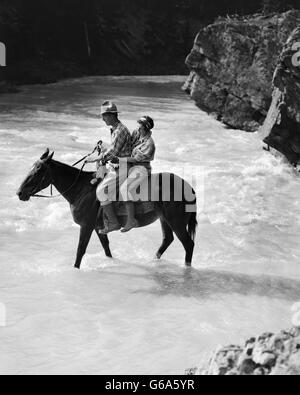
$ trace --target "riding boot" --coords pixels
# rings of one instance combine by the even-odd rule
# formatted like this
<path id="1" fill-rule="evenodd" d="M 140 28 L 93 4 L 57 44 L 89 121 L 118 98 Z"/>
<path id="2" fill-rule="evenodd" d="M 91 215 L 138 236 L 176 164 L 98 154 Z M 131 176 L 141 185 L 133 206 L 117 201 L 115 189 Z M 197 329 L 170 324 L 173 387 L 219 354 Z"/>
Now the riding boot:
<path id="1" fill-rule="evenodd" d="M 134 216 L 135 214 L 135 209 L 134 202 L 133 202 L 130 201 L 125 203 L 127 212 L 127 222 L 125 226 L 121 231 L 123 233 L 129 232 L 129 231 L 138 226 L 138 223 Z"/>
<path id="2" fill-rule="evenodd" d="M 121 226 L 118 220 L 114 210 L 113 204 L 110 204 L 103 207 L 103 211 L 105 228 L 104 229 L 99 231 L 99 233 L 103 234 L 107 234 L 111 232 L 117 231 L 121 229 Z"/>

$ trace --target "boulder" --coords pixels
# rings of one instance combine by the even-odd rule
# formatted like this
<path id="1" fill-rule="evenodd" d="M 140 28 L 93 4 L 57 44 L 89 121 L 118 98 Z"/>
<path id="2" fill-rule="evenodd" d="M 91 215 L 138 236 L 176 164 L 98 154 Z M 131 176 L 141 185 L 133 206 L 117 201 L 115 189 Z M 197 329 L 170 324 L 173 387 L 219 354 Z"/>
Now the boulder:
<path id="1" fill-rule="evenodd" d="M 264 122 L 272 101 L 272 93 L 277 97 L 279 92 L 273 92 L 272 83 L 274 72 L 278 63 L 278 59 L 287 41 L 296 27 L 300 25 L 300 11 L 293 10 L 282 14 L 262 15 L 258 14 L 248 17 L 230 17 L 219 19 L 213 24 L 202 29 L 196 38 L 194 46 L 186 61 L 190 74 L 183 88 L 192 98 L 201 109 L 209 113 L 214 114 L 216 118 L 231 127 L 252 132 L 256 131 Z M 299 88 L 290 86 L 290 90 L 296 94 Z M 280 72 L 277 81 L 282 81 Z M 296 115 L 290 106 L 289 111 Z"/>
<path id="2" fill-rule="evenodd" d="M 284 46 L 277 66 L 274 75 L 273 83 L 274 89 L 272 97 L 272 102 L 267 117 L 261 130 L 264 141 L 268 146 L 273 148 L 285 155 L 291 164 L 298 165 L 300 158 L 300 51 L 300 25 L 293 32 Z"/>
<path id="3" fill-rule="evenodd" d="M 237 346 L 219 347 L 213 355 L 205 367 L 189 369 L 185 374 L 194 375 L 300 375 L 300 328 L 295 327 L 289 330 L 281 332 L 275 335 L 271 333 L 266 333 L 256 338 L 252 338 L 246 342 L 244 347 Z"/>

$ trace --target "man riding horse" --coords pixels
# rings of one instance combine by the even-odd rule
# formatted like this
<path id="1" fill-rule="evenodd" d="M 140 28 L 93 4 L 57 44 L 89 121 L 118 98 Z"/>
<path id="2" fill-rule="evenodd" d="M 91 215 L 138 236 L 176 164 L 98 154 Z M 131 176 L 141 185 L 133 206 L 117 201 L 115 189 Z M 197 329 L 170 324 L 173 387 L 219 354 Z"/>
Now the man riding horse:
<path id="1" fill-rule="evenodd" d="M 113 202 L 117 200 L 116 193 L 118 183 L 124 183 L 128 176 L 127 169 L 122 168 L 118 168 L 108 163 L 114 161 L 118 158 L 125 158 L 131 156 L 132 148 L 131 135 L 127 127 L 121 123 L 118 117 L 119 112 L 116 105 L 110 101 L 105 101 L 101 107 L 101 116 L 106 125 L 110 126 L 111 136 L 111 146 L 109 150 L 99 156 L 96 160 L 101 165 L 105 165 L 109 164 L 107 167 L 108 171 L 104 180 L 100 184 L 97 189 L 97 197 L 100 202 L 105 220 L 104 222 L 105 226 L 101 233 L 103 234 L 107 234 L 114 231 L 120 230 L 121 226 L 114 210 Z M 90 163 L 95 162 L 95 158 L 87 158 L 85 162 Z"/>
<path id="2" fill-rule="evenodd" d="M 118 120 L 118 111 L 117 107 L 114 103 L 107 101 L 101 106 L 101 117 L 108 126 L 111 126 L 112 146 L 106 153 L 101 153 L 97 160 L 91 157 L 86 160 L 87 163 L 98 162 L 98 169 L 110 161 L 120 165 L 108 164 L 108 173 L 97 189 L 97 197 L 104 211 L 105 222 L 105 228 L 100 232 L 106 234 L 115 231 L 120 230 L 121 227 L 113 207 L 113 202 L 117 200 L 116 194 L 118 185 L 120 185 L 120 192 L 126 208 L 127 214 L 127 223 L 121 232 L 125 233 L 138 226 L 135 216 L 134 200 L 132 192 L 140 186 L 143 180 L 147 178 L 151 173 L 151 163 L 154 159 L 156 149 L 151 130 L 154 128 L 154 121 L 149 116 L 144 116 L 138 120 L 138 127 L 131 136 L 127 128 Z M 97 174 L 99 178 L 103 178 L 103 172 L 99 171 Z M 97 180 L 93 179 L 92 184 L 97 183 Z"/>

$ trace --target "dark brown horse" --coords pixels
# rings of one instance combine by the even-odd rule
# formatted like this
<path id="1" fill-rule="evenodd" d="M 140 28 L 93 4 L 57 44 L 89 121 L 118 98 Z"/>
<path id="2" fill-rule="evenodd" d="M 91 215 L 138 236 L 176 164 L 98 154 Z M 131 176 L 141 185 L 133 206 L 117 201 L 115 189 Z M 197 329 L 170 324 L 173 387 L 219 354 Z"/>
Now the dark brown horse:
<path id="1" fill-rule="evenodd" d="M 76 168 L 61 163 L 53 160 L 53 152 L 50 156 L 48 149 L 34 165 L 30 173 L 20 187 L 17 193 L 21 201 L 26 201 L 51 185 L 54 185 L 61 195 L 69 202 L 74 221 L 81 227 L 80 236 L 75 267 L 79 269 L 84 256 L 92 234 L 95 230 L 107 257 L 112 257 L 107 236 L 99 234 L 99 227 L 97 219 L 97 214 L 99 210 L 99 203 L 97 200 L 95 187 L 90 184 L 94 173 L 90 172 L 82 172 Z M 197 214 L 195 209 L 190 213 L 186 211 L 187 203 L 184 201 L 175 201 L 174 196 L 166 202 L 162 195 L 161 185 L 159 185 L 160 190 L 159 193 L 160 199 L 154 205 L 153 211 L 143 216 L 136 216 L 140 227 L 149 225 L 160 219 L 163 233 L 163 242 L 156 255 L 159 260 L 173 242 L 175 233 L 185 248 L 186 254 L 186 258 L 185 262 L 187 266 L 191 266 L 194 248 L 194 241 L 197 225 Z M 180 180 L 194 197 L 193 207 L 195 207 L 196 198 L 192 187 L 178 177 L 172 175 L 173 179 Z M 126 217 L 118 217 L 122 225 L 126 223 Z"/>

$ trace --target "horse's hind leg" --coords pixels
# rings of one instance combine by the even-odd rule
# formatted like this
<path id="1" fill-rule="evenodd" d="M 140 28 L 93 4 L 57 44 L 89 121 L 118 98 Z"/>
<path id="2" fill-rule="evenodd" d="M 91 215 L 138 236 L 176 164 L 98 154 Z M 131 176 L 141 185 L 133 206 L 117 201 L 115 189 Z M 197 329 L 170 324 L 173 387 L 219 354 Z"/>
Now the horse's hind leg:
<path id="1" fill-rule="evenodd" d="M 190 267 L 192 264 L 194 250 L 195 244 L 187 230 L 185 226 L 181 226 L 180 228 L 177 227 L 173 229 L 176 235 L 185 248 L 186 253 L 185 264 Z"/>
<path id="2" fill-rule="evenodd" d="M 174 241 L 174 237 L 173 232 L 171 228 L 165 220 L 161 219 L 161 223 L 163 234 L 163 242 L 156 255 L 156 259 L 160 259 L 165 252 L 173 242 Z"/>
<path id="3" fill-rule="evenodd" d="M 96 229 L 95 231 L 102 245 L 104 250 L 107 257 L 112 258 L 112 254 L 110 249 L 108 236 L 107 235 L 103 235 L 98 233 Z"/>
<path id="4" fill-rule="evenodd" d="M 80 269 L 81 263 L 84 255 L 85 255 L 87 247 L 91 238 L 91 237 L 93 230 L 93 226 L 82 226 L 80 232 L 80 236 L 76 259 L 75 266 L 76 269 Z"/>

